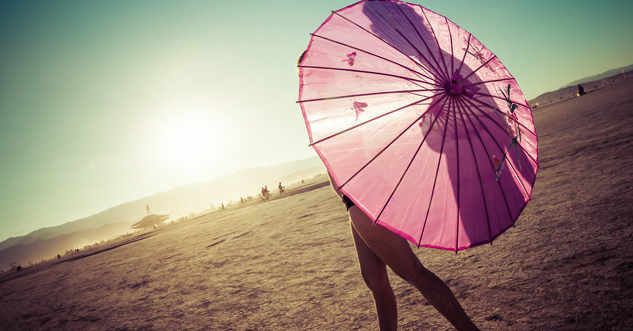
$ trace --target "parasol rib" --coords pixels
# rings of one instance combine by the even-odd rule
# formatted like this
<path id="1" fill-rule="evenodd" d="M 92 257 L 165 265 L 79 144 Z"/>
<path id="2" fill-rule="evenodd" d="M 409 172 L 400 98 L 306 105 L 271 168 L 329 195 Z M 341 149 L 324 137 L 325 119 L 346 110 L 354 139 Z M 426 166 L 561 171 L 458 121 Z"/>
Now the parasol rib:
<path id="1" fill-rule="evenodd" d="M 497 126 L 503 130 L 505 130 L 506 129 L 488 114 L 488 113 L 472 103 L 472 101 L 469 101 L 470 104 L 477 109 L 480 113 L 484 115 L 497 124 Z M 482 101 L 475 98 L 470 99 L 474 100 L 487 107 L 491 109 L 496 109 L 496 108 Z M 526 127 L 526 126 L 519 122 L 516 123 L 519 125 L 532 135 L 536 136 L 537 135 Z M 530 157 L 535 164 L 538 164 L 534 159 Z M 523 147 L 519 144 L 523 151 L 527 153 Z"/>
<path id="2" fill-rule="evenodd" d="M 394 187 L 389 197 L 381 209 L 381 210 L 376 219 L 374 223 L 378 220 L 384 211 L 406 175 L 416 157 L 429 134 L 431 130 L 439 118 L 439 114 L 433 120 L 430 126 L 419 145 L 398 182 Z M 438 100 L 438 104 L 442 99 L 447 99 L 446 95 L 442 95 Z M 440 109 L 442 109 L 445 105 L 447 100 L 445 100 L 444 103 Z"/>
<path id="3" fill-rule="evenodd" d="M 469 144 L 473 157 L 477 175 L 479 182 L 479 186 L 481 191 L 481 195 L 483 199 L 484 206 L 484 210 L 486 215 L 486 221 L 488 228 L 488 232 L 491 243 L 492 241 L 492 232 L 490 222 L 490 217 L 488 209 L 484 187 L 479 166 L 477 159 L 477 155 L 475 152 L 473 145 L 470 131 L 464 119 L 466 117 L 465 110 L 465 106 L 462 101 L 458 103 L 458 107 L 464 127 L 466 131 Z M 473 126 L 473 131 L 477 131 L 476 130 Z"/>
<path id="4" fill-rule="evenodd" d="M 418 96 L 420 95 L 413 92 L 434 92 L 441 91 L 441 89 L 421 89 L 419 90 L 407 90 L 395 91 L 375 92 L 359 94 L 347 95 L 342 96 L 328 97 L 313 99 L 300 100 L 296 103 L 305 103 L 310 102 L 321 101 L 341 99 L 364 96 L 380 95 L 389 94 L 412 94 Z"/>
<path id="5" fill-rule="evenodd" d="M 454 51 L 453 38 L 448 19 L 445 17 L 444 17 L 448 32 L 449 32 L 449 38 L 451 46 L 451 70 L 450 74 L 454 73 Z"/>
<path id="6" fill-rule="evenodd" d="M 418 243 L 422 243 L 422 238 L 425 230 L 432 203 L 435 190 L 435 187 L 437 183 L 437 179 L 442 158 L 444 146 L 448 124 L 448 111 L 446 112 L 447 120 L 444 129 L 439 155 L 434 181 L 431 191 L 431 195 L 429 201 L 421 233 L 419 238 Z M 439 114 L 438 116 L 437 118 L 439 118 Z M 450 109 L 450 102 L 449 107 Z"/>
<path id="7" fill-rule="evenodd" d="M 528 199 L 530 195 L 522 181 L 519 177 L 519 176 L 515 168 L 516 167 L 510 166 L 509 168 L 511 169 L 514 176 L 517 180 L 520 183 L 521 187 L 525 193 L 528 197 Z"/>
<path id="8" fill-rule="evenodd" d="M 430 48 L 421 34 L 417 27 L 404 12 L 400 6 L 396 6 L 401 13 L 407 20 L 416 32 L 416 33 L 427 49 L 433 60 L 437 66 L 437 70 L 445 81 L 448 81 L 448 73 L 441 70 L 441 66 Z M 401 36 L 413 47 L 422 55 L 420 51 L 408 38 L 404 37 L 400 31 L 396 29 Z M 429 27 L 431 27 L 431 31 L 435 40 L 438 41 L 431 26 L 429 22 Z M 425 14 L 425 17 L 428 23 L 428 18 L 426 18 L 426 15 L 423 9 L 422 10 L 423 14 Z M 438 43 L 438 49 L 441 53 L 441 49 Z"/>
<path id="9" fill-rule="evenodd" d="M 469 101 L 469 103 L 484 115 L 495 122 L 501 129 L 505 130 L 505 128 L 490 116 L 487 112 L 475 105 L 474 104 L 473 102 Z M 496 108 L 482 101 L 475 98 L 471 99 L 474 100 L 478 102 L 484 106 L 494 110 L 496 110 Z M 536 134 L 529 129 L 523 124 L 519 122 L 516 123 L 519 125 L 532 135 Z M 507 116 L 507 114 L 503 112 L 502 113 Z"/>
<path id="10" fill-rule="evenodd" d="M 420 7 L 425 18 L 428 23 L 435 41 L 437 45 L 439 54 L 438 55 L 440 62 L 444 65 L 445 73 L 448 82 L 452 73 L 448 73 L 448 66 L 447 68 L 446 63 L 443 59 L 442 49 L 440 45 L 439 46 L 439 41 L 431 23 L 426 14 L 427 9 L 426 11 L 422 6 L 418 6 Z M 410 18 L 408 16 L 407 19 L 411 22 Z M 419 34 L 421 39 L 422 37 L 418 31 L 418 36 Z"/>
<path id="11" fill-rule="evenodd" d="M 380 155 L 388 148 L 397 140 L 416 123 L 423 117 L 426 113 L 420 116 L 414 121 L 409 125 L 399 134 L 388 144 L 384 147 L 375 155 L 364 165 L 344 182 L 338 187 L 340 188 L 348 183 L 368 166 Z M 445 97 L 445 93 L 436 100 L 435 104 L 439 103 Z M 435 105 L 432 102 L 428 109 L 432 109 Z M 425 137 L 422 142 L 426 139 L 426 134 Z M 378 218 L 376 216 L 376 221 Z M 383 209 L 384 211 L 384 206 Z"/>
<path id="12" fill-rule="evenodd" d="M 412 59 L 411 57 L 389 43 L 375 34 L 369 31 L 363 27 L 358 24 L 354 22 L 337 12 L 332 12 L 335 14 L 349 22 L 373 36 L 401 54 L 410 59 Z M 431 76 L 432 76 L 436 75 L 434 73 L 430 71 L 428 67 L 422 65 L 422 64 L 415 61 L 411 61 L 414 63 L 420 68 L 428 72 Z"/>
<path id="13" fill-rule="evenodd" d="M 469 32 L 468 37 L 467 43 L 463 57 L 460 63 L 459 69 L 457 71 L 461 73 L 461 70 L 465 61 L 466 56 L 470 47 L 470 41 L 472 36 Z"/>
<path id="14" fill-rule="evenodd" d="M 497 57 L 495 54 L 494 56 L 485 62 L 480 65 L 482 66 L 480 66 L 472 72 L 462 79 L 466 80 L 471 76 L 481 69 L 482 68 L 488 65 L 491 61 Z"/>
<path id="15" fill-rule="evenodd" d="M 414 45 L 412 43 L 408 38 L 404 36 L 400 30 L 399 30 L 370 4 L 365 0 L 363 0 L 368 8 L 372 10 L 377 14 L 393 29 L 411 46 L 417 51 L 419 56 L 424 59 L 428 63 L 429 67 L 435 71 L 435 74 L 441 77 L 446 80 L 448 80 L 439 69 L 435 68 L 429 60 L 423 56 L 419 49 Z M 439 64 L 430 50 L 423 38 L 422 40 L 434 61 L 439 68 Z M 410 58 L 412 56 L 402 53 Z M 418 30 L 414 28 L 420 37 Z M 384 39 L 380 38 L 382 40 L 386 43 L 389 44 L 388 42 L 384 41 Z M 402 12 L 403 9 L 397 8 Z M 403 14 L 409 20 L 407 16 Z"/>
<path id="16" fill-rule="evenodd" d="M 385 76 L 394 78 L 398 78 L 406 81 L 413 82 L 428 84 L 436 87 L 440 87 L 442 86 L 433 83 L 408 77 L 397 75 L 387 73 L 383 73 L 374 71 L 370 71 L 354 69 L 344 68 L 333 67 L 311 66 L 300 66 L 299 68 L 319 69 L 324 70 L 331 70 L 340 71 L 353 72 L 367 74 Z M 417 84 L 415 85 L 423 87 Z"/>
<path id="17" fill-rule="evenodd" d="M 478 102 L 482 105 L 489 108 L 494 110 L 498 108 L 492 106 L 485 102 L 480 100 L 477 98 L 472 98 L 472 100 L 474 100 Z M 536 135 L 533 131 L 529 129 L 523 124 L 519 122 L 517 122 L 518 124 L 528 132 L 531 134 L 536 136 Z M 526 108 L 531 109 L 530 107 L 519 104 L 516 105 Z M 482 113 L 486 113 L 487 114 L 485 111 L 481 110 L 480 110 Z M 501 98 L 498 99 L 506 101 L 504 100 L 506 99 Z M 504 113 L 502 114 L 506 115 L 508 114 Z"/>
<path id="18" fill-rule="evenodd" d="M 484 93 L 476 92 L 474 93 L 476 94 L 493 98 L 498 99 L 505 101 L 509 100 L 508 99 L 493 95 Z M 524 104 L 516 102 L 511 99 L 509 99 L 512 103 L 516 104 L 525 108 L 529 108 L 531 109 L 529 105 Z"/>
<path id="19" fill-rule="evenodd" d="M 430 96 L 423 99 L 414 102 L 404 106 L 391 111 L 387 112 L 376 117 L 343 130 L 321 139 L 310 144 L 309 146 L 313 146 L 324 141 L 332 138 L 362 126 L 369 123 L 386 116 L 415 105 L 423 102 L 435 96 Z"/>
<path id="20" fill-rule="evenodd" d="M 498 143 L 488 129 L 472 110 L 465 107 L 468 115 L 469 110 L 474 118 L 475 117 L 480 124 L 485 130 L 492 139 L 492 140 L 496 145 L 501 152 L 505 151 L 498 144 Z M 512 219 L 512 213 L 508 203 L 506 195 L 500 180 L 497 180 L 498 185 L 502 193 L 503 199 L 510 219 Z M 479 130 L 474 130 L 481 143 L 487 155 L 493 155 L 489 151 L 480 135 Z M 467 116 L 473 127 L 475 127 L 471 117 L 471 116 Z M 491 169 L 494 175 L 495 170 L 494 169 L 494 165 L 491 164 Z"/>
<path id="21" fill-rule="evenodd" d="M 456 111 L 457 105 L 456 103 L 452 110 L 453 110 L 455 137 L 456 162 L 457 176 L 457 191 L 456 196 L 457 210 L 456 225 L 455 234 L 456 232 L 455 241 L 455 251 L 457 254 L 459 239 L 459 231 L 460 209 L 460 176 L 459 139 L 458 135 L 457 122 L 457 116 Z"/>
<path id="22" fill-rule="evenodd" d="M 437 71 L 441 73 L 443 78 L 447 81 L 449 76 L 447 72 L 442 72 L 441 67 L 438 61 L 418 29 L 418 28 L 404 12 L 400 5 L 396 6 L 402 15 L 406 18 L 409 23 L 413 28 L 420 39 L 424 44 L 436 64 L 438 68 Z M 421 54 L 417 47 L 397 29 L 394 27 L 395 30 L 413 47 Z M 429 21 L 423 8 L 420 6 L 421 9 L 431 29 L 434 38 L 437 43 L 437 38 Z M 441 52 L 441 49 L 438 42 L 438 50 Z M 441 57 L 441 53 L 439 54 Z"/>
<path id="23" fill-rule="evenodd" d="M 512 170 L 514 175 L 521 185 L 521 186 L 523 190 L 527 196 L 531 196 L 530 195 L 525 187 L 523 183 L 518 176 L 516 171 L 512 163 L 508 162 L 509 166 Z M 483 127 L 488 133 L 491 137 L 495 137 L 490 132 L 487 126 L 483 124 L 479 118 L 473 112 L 473 114 L 480 122 Z M 506 151 L 500 146 L 498 141 L 493 138 L 492 140 L 493 140 L 499 149 L 505 153 L 507 153 L 507 149 Z M 476 109 L 485 114 L 481 109 L 475 105 L 471 103 L 472 106 Z M 523 148 L 520 144 L 517 143 L 518 146 L 520 146 L 525 155 L 529 155 Z M 468 110 L 472 111 L 472 109 L 468 109 Z M 520 162 L 519 158 L 517 161 Z"/>
<path id="24" fill-rule="evenodd" d="M 502 126 L 490 117 L 488 113 L 483 110 L 475 105 L 471 102 L 469 102 L 472 106 L 476 108 L 478 111 L 486 116 L 490 119 L 494 121 L 499 127 L 500 128 L 505 130 Z M 521 144 L 518 144 L 519 148 L 520 146 L 522 150 L 531 159 L 534 164 L 538 165 L 538 163 L 525 149 Z M 519 122 L 516 123 L 519 125 L 532 135 L 536 136 L 536 134 L 530 130 L 525 127 L 526 126 Z M 475 100 L 489 108 L 494 109 L 496 109 L 495 108 L 480 100 L 472 98 L 474 99 L 471 100 Z"/>
<path id="25" fill-rule="evenodd" d="M 499 82 L 503 81 L 514 80 L 516 79 L 513 77 L 505 77 L 507 78 L 502 78 L 493 80 L 481 81 L 473 83 L 471 84 L 474 85 L 479 85 L 489 83 Z"/>
<path id="26" fill-rule="evenodd" d="M 314 34 L 311 34 L 312 36 L 320 38 L 328 41 L 334 43 L 356 50 L 375 57 L 385 61 L 396 65 L 404 69 L 417 75 L 431 80 L 437 83 L 436 77 L 426 75 L 411 68 L 403 65 L 394 61 L 373 53 L 348 44 L 344 43 L 322 36 Z M 430 84 L 434 84 L 431 82 L 425 81 L 425 83 Z M 421 67 L 422 69 L 426 69 L 425 67 Z M 435 85 L 438 86 L 440 85 Z"/>

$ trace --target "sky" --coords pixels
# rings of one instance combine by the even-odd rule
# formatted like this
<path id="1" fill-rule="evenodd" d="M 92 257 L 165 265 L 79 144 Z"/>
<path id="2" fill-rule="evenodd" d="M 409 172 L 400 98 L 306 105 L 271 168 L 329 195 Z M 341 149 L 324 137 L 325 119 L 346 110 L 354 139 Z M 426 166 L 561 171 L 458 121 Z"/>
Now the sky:
<path id="1" fill-rule="evenodd" d="M 108 1 L 0 1 L 0 240 L 93 215 L 116 205 L 180 186 L 224 176 L 245 168 L 272 166 L 317 155 L 310 147 L 300 107 L 296 103 L 298 92 L 296 59 L 309 43 L 310 36 L 332 12 L 355 2 L 334 0 L 304 1 L 277 0 L 261 1 L 112 0 Z M 496 55 L 516 78 L 528 100 L 578 79 L 633 63 L 633 2 L 608 0 L 599 2 L 578 0 L 514 1 L 429 0 L 414 2 L 447 17 L 474 35 Z"/>

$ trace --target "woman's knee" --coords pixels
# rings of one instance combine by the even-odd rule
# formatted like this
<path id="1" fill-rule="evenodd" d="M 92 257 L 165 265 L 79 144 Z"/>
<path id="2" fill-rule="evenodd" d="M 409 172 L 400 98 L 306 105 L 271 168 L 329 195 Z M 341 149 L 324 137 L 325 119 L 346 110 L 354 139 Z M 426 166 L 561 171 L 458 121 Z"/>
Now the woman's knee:
<path id="1" fill-rule="evenodd" d="M 433 275 L 430 271 L 423 266 L 419 261 L 415 261 L 406 265 L 398 265 L 390 266 L 394 273 L 404 280 L 410 284 L 414 285 L 426 284 Z"/>

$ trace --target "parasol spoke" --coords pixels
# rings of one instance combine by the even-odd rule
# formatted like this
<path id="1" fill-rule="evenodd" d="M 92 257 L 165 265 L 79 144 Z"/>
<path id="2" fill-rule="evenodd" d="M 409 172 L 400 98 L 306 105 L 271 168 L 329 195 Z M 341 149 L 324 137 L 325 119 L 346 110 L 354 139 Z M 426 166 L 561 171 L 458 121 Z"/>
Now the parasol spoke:
<path id="1" fill-rule="evenodd" d="M 465 61 L 466 57 L 466 56 L 469 52 L 468 53 L 470 46 L 470 41 L 472 36 L 473 35 L 469 33 L 468 36 L 468 38 L 466 46 L 465 51 L 461 60 L 459 69 L 456 71 L 461 73 L 461 70 Z"/>
<path id="2" fill-rule="evenodd" d="M 334 43 L 356 50 L 380 59 L 385 61 L 396 65 L 406 70 L 424 78 L 430 79 L 432 81 L 424 81 L 420 80 L 422 82 L 429 84 L 433 84 L 432 82 L 438 83 L 437 79 L 433 76 L 429 76 L 423 73 L 417 71 L 412 68 L 403 65 L 394 61 L 373 53 L 348 44 L 337 41 L 323 36 L 317 35 L 313 33 L 312 36 L 320 38 L 328 41 Z M 425 66 L 420 68 L 427 70 Z M 433 74 L 430 71 L 429 74 Z M 440 86 L 439 84 L 435 86 Z"/>
<path id="3" fill-rule="evenodd" d="M 482 114 L 484 115 L 495 122 L 498 126 L 504 130 L 505 130 L 505 128 L 495 120 L 486 112 L 477 106 L 469 100 L 468 99 L 468 103 L 476 109 Z M 491 109 L 497 109 L 480 100 L 474 98 L 471 100 L 475 100 L 487 107 Z M 532 135 L 536 136 L 536 134 L 519 122 L 516 123 L 519 125 Z M 532 160 L 535 164 L 539 164 L 532 157 L 524 148 L 521 144 L 518 144 L 521 148 Z"/>
<path id="4" fill-rule="evenodd" d="M 409 125 L 399 134 L 390 142 L 377 153 L 364 165 L 351 176 L 343 183 L 339 187 L 339 189 L 348 183 L 368 166 L 384 152 L 388 148 L 416 123 L 426 114 L 426 112 L 421 115 L 414 121 Z M 446 94 L 442 94 L 435 103 L 431 103 L 428 109 L 431 109 L 443 99 L 446 98 Z M 426 134 L 425 136 L 422 142 L 426 139 Z M 430 128 L 428 133 L 427 131 L 427 136 L 430 131 Z M 433 123 L 434 123 L 437 118 L 436 118 Z M 377 216 L 376 220 L 379 218 Z"/>
<path id="5" fill-rule="evenodd" d="M 447 80 L 447 77 L 443 75 L 443 72 L 435 67 L 433 65 L 430 61 L 423 56 L 421 51 L 405 36 L 403 35 L 401 31 L 396 28 L 394 24 L 393 24 L 374 8 L 370 3 L 365 0 L 363 0 L 367 6 L 377 14 L 393 29 L 411 46 L 418 52 L 418 55 L 428 63 L 429 67 L 435 71 L 435 74 L 441 77 L 445 80 Z M 419 31 L 414 27 L 414 28 L 420 37 L 438 67 L 439 67 L 439 64 L 430 50 L 424 39 L 419 35 Z M 382 40 L 391 46 L 388 42 L 381 38 L 377 36 L 376 37 Z M 398 7 L 398 8 L 402 13 L 402 9 Z M 411 56 L 404 54 L 407 56 L 411 58 Z M 409 20 L 407 16 L 403 14 Z"/>
<path id="6" fill-rule="evenodd" d="M 486 112 L 480 108 L 470 101 L 468 101 L 470 104 L 482 114 L 492 120 L 493 118 Z M 523 146 L 519 143 L 517 143 L 517 144 L 526 155 L 531 159 L 534 164 L 538 165 L 538 162 L 533 158 L 531 154 L 527 152 Z M 517 124 L 523 128 L 528 132 L 533 135 L 536 136 L 536 134 L 530 130 L 521 123 L 517 121 Z M 495 108 L 480 100 L 474 98 L 471 100 L 475 100 L 489 108 L 494 109 L 496 109 Z M 493 120 L 499 127 L 505 130 L 497 121 Z"/>
<path id="7" fill-rule="evenodd" d="M 455 241 L 455 253 L 458 249 L 459 237 L 459 231 L 460 209 L 460 198 L 461 194 L 460 187 L 460 175 L 459 140 L 457 122 L 457 102 L 453 108 L 452 107 L 454 121 L 455 139 L 456 161 L 457 179 L 456 202 L 456 206 L 457 212 L 455 234 L 456 232 Z"/>
<path id="8" fill-rule="evenodd" d="M 472 100 L 476 100 L 477 101 L 481 104 L 491 109 L 496 110 L 496 108 L 478 99 L 473 98 Z M 518 125 L 522 127 L 526 131 L 535 136 L 537 136 L 536 135 L 533 131 L 529 129 L 523 124 L 519 122 L 517 122 Z M 485 114 L 487 117 L 491 118 L 489 114 L 480 108 L 476 106 L 471 102 L 470 102 L 474 107 L 483 114 Z M 501 125 L 497 123 L 499 127 L 503 127 Z M 507 115 L 508 114 L 504 113 L 503 114 L 507 116 Z"/>
<path id="9" fill-rule="evenodd" d="M 382 207 L 380 212 L 376 218 L 375 223 L 380 217 L 386 208 L 393 197 L 393 196 L 402 182 L 407 173 L 425 141 L 429 134 L 433 130 L 431 130 L 439 118 L 439 113 L 433 120 L 419 145 L 404 171 L 399 180 L 394 187 L 389 197 L 385 203 Z M 438 100 L 437 104 L 443 99 L 445 99 L 442 108 L 446 105 L 446 101 L 448 101 L 447 95 L 442 95 Z M 423 115 L 414 122 L 408 127 L 410 127 L 418 121 Z"/>
<path id="10" fill-rule="evenodd" d="M 451 69 L 450 74 L 454 73 L 454 51 L 453 38 L 448 19 L 445 17 L 444 17 L 448 32 L 449 32 L 449 37 L 451 48 Z"/>
<path id="11" fill-rule="evenodd" d="M 418 96 L 422 96 L 414 92 L 435 92 L 442 91 L 442 89 L 421 89 L 417 90 L 411 90 L 391 91 L 375 92 L 359 94 L 347 95 L 331 97 L 328 97 L 313 99 L 300 100 L 296 103 L 303 103 L 319 101 L 342 99 L 365 96 L 379 95 L 392 94 L 412 94 Z"/>
<path id="12" fill-rule="evenodd" d="M 499 142 L 495 139 L 493 134 L 490 132 L 488 128 L 470 108 L 466 110 L 472 112 L 473 117 L 474 117 L 478 120 L 481 125 L 492 139 L 499 150 L 504 153 L 507 153 L 507 149 L 505 149 L 499 145 Z M 509 168 L 511 168 L 514 175 L 518 182 L 520 183 L 523 190 L 528 197 L 530 195 L 520 178 L 519 178 L 517 173 L 516 170 L 512 164 L 512 163 L 508 162 L 509 166 Z M 503 197 L 507 199 L 504 191 Z M 493 155 L 489 153 L 488 153 L 488 155 Z M 485 148 L 487 153 L 488 152 L 486 148 Z M 511 212 L 510 215 L 512 217 Z M 520 163 L 520 160 L 516 160 L 519 161 Z M 506 203 L 507 205 L 507 200 Z"/>
<path id="13" fill-rule="evenodd" d="M 435 57 L 435 56 L 426 42 L 425 38 L 423 38 L 418 28 L 404 12 L 401 6 L 395 6 L 400 12 L 407 20 L 411 26 L 415 30 L 418 37 L 424 44 L 432 58 L 436 64 L 438 69 L 435 71 L 439 72 L 446 82 L 447 82 L 449 74 L 441 71 L 441 67 L 438 60 Z M 379 14 L 386 21 L 415 49 L 421 55 L 420 50 L 392 24 L 383 16 Z M 432 27 L 429 22 L 430 28 L 434 38 L 437 43 L 437 37 L 436 37 Z M 422 12 L 425 16 L 428 23 L 429 21 L 423 8 L 420 6 Z M 438 49 L 441 53 L 441 49 L 438 42 Z M 371 5 L 368 6 L 371 8 Z"/>
<path id="14" fill-rule="evenodd" d="M 498 144 L 494 137 L 487 128 L 475 114 L 471 112 L 473 111 L 467 107 L 464 108 L 466 112 L 466 116 L 474 129 L 475 127 L 475 126 L 470 115 L 469 117 L 468 114 L 469 110 L 473 116 L 478 120 L 480 124 L 485 130 L 495 143 L 501 152 L 503 152 L 503 150 Z M 507 197 L 503 188 L 500 181 L 496 181 L 502 193 L 503 199 L 510 219 L 512 219 L 512 215 L 511 210 L 509 206 L 509 202 L 507 201 Z M 492 155 L 486 146 L 480 134 L 479 130 L 475 129 L 474 130 L 476 136 L 479 140 L 487 156 L 488 155 Z M 492 162 L 490 167 L 494 174 L 495 170 Z"/>
<path id="15" fill-rule="evenodd" d="M 509 101 L 508 100 L 515 104 L 516 104 L 525 108 L 530 108 L 529 105 L 527 105 L 513 101 L 514 100 L 504 98 L 497 96 L 489 94 L 477 92 L 474 93 L 476 94 L 493 98 L 498 99 L 505 101 Z"/>
<path id="16" fill-rule="evenodd" d="M 411 103 L 404 106 L 391 111 L 387 112 L 376 117 L 350 127 L 344 130 L 335 133 L 310 144 L 309 146 L 313 146 L 326 140 L 333 138 L 342 134 L 358 128 L 363 126 L 369 123 L 386 116 L 397 112 L 403 109 L 416 105 L 436 96 L 437 95 L 433 95 L 417 101 Z"/>
<path id="17" fill-rule="evenodd" d="M 433 27 L 430 23 L 430 21 L 427 16 L 426 14 L 426 10 L 421 5 L 420 7 L 421 9 L 427 22 L 429 22 L 429 26 L 431 30 L 433 37 L 436 42 L 438 48 L 438 52 L 441 52 L 437 55 L 441 61 L 438 62 L 440 62 L 444 65 L 445 73 L 445 77 L 447 78 L 447 82 L 449 77 L 453 74 L 448 72 L 448 66 L 447 68 L 446 63 L 443 59 L 442 53 L 442 49 L 439 43 L 437 36 Z M 418 30 L 418 36 L 419 34 L 421 39 L 422 38 L 419 32 Z M 407 17 L 409 21 L 411 20 Z M 430 50 L 428 51 L 432 53 Z"/>
<path id="18" fill-rule="evenodd" d="M 476 98 L 472 98 L 471 100 L 474 100 L 478 102 L 484 106 L 493 110 L 497 110 L 497 108 L 490 105 Z M 486 112 L 480 108 L 470 101 L 469 102 L 470 104 L 483 114 L 492 119 L 492 117 Z M 516 122 L 528 132 L 534 135 L 536 134 L 530 130 L 522 124 L 518 122 Z M 503 128 L 500 124 L 496 123 L 500 126 L 499 127 Z M 504 113 L 503 114 L 507 116 L 507 115 L 508 114 Z"/>
<path id="19" fill-rule="evenodd" d="M 466 99 L 464 101 L 469 103 L 472 107 L 476 108 L 481 114 L 485 116 L 492 121 L 501 129 L 505 131 L 505 127 L 498 123 L 496 119 L 492 117 L 489 113 L 485 111 L 478 106 L 474 104 L 471 100 Z M 497 109 L 486 103 L 474 98 L 471 99 L 475 100 L 487 107 L 493 110 Z"/>
<path id="20" fill-rule="evenodd" d="M 374 37 L 380 41 L 406 57 L 412 60 L 412 62 L 416 64 L 419 68 L 425 70 L 429 74 L 433 76 L 435 76 L 436 73 L 431 72 L 428 67 L 424 66 L 416 61 L 413 60 L 413 58 L 405 53 L 382 38 L 351 20 L 337 12 L 333 12 L 333 14 L 335 14 L 342 18 L 358 27 Z"/>
<path id="21" fill-rule="evenodd" d="M 488 65 L 491 61 L 497 57 L 495 54 L 494 56 L 485 62 L 483 63 L 476 69 L 465 77 L 464 76 L 464 80 L 466 80 L 471 76 L 481 69 L 482 68 Z"/>
<path id="22" fill-rule="evenodd" d="M 483 81 L 472 83 L 472 85 L 479 85 L 489 83 L 499 82 L 503 81 L 514 80 L 516 79 L 513 77 L 507 77 L 505 78 L 504 78 L 492 80 Z"/>
<path id="23" fill-rule="evenodd" d="M 478 164 L 477 155 L 473 146 L 472 138 L 474 134 L 471 133 L 464 119 L 466 117 L 465 110 L 465 106 L 462 102 L 457 103 L 457 107 L 461 116 L 460 116 L 466 132 L 466 136 L 468 140 L 475 166 L 482 198 L 483 197 L 484 209 L 486 216 L 486 222 L 488 229 L 489 237 L 492 242 L 492 232 L 490 222 L 490 217 L 486 200 L 483 181 L 481 177 L 481 171 Z M 473 131 L 477 131 L 476 130 L 473 126 Z"/>
<path id="24" fill-rule="evenodd" d="M 403 16 L 406 17 L 408 22 L 409 22 L 416 32 L 421 41 L 423 42 L 437 66 L 440 73 L 444 75 L 441 76 L 447 81 L 449 80 L 449 73 L 441 71 L 441 66 L 430 48 L 426 42 L 425 38 L 423 38 L 418 28 L 404 12 L 400 6 L 397 6 Z M 437 43 L 437 37 L 436 37 L 432 27 L 429 22 L 430 28 L 434 38 Z M 421 53 L 407 38 L 403 36 L 410 44 L 412 46 L 421 54 Z M 428 23 L 429 21 L 423 8 L 420 6 L 425 17 Z M 441 49 L 438 42 L 438 49 L 441 53 Z M 397 31 L 402 35 L 402 34 L 398 29 Z"/>
<path id="25" fill-rule="evenodd" d="M 506 129 L 502 126 L 487 113 L 469 100 L 466 101 L 474 108 L 482 114 L 489 118 L 490 119 L 502 129 L 504 130 Z M 534 163 L 538 165 L 538 163 L 525 149 L 520 143 L 516 143 L 522 150 Z M 523 125 L 522 124 L 517 122 L 521 127 L 525 128 L 526 131 L 534 135 L 536 135 L 534 133 L 529 130 Z M 475 99 L 472 99 L 478 101 L 483 104 L 489 107 L 491 106 L 479 100 Z M 495 108 L 490 107 L 493 109 Z"/>
<path id="26" fill-rule="evenodd" d="M 363 70 L 344 68 L 331 67 L 311 66 L 299 66 L 299 68 L 303 68 L 325 70 L 344 71 L 372 75 L 385 76 L 387 77 L 396 78 L 410 82 L 419 87 L 425 87 L 416 83 L 421 83 L 426 84 L 440 88 L 443 86 L 434 83 L 403 76 L 386 73 L 382 73 L 380 72 Z"/>
<path id="27" fill-rule="evenodd" d="M 411 92 L 410 94 L 413 95 L 420 97 L 427 97 L 424 95 L 420 94 Z M 441 89 L 437 89 L 437 91 L 441 91 Z"/>
<path id="28" fill-rule="evenodd" d="M 435 176 L 428 205 L 421 232 L 418 242 L 422 242 L 422 238 L 425 230 L 434 196 L 435 188 L 437 183 L 437 179 L 442 158 L 447 129 L 448 127 L 448 121 L 449 113 L 447 110 L 446 117 L 447 117 L 442 139 L 437 166 L 435 173 Z M 450 101 L 454 101 L 454 98 L 451 98 Z M 436 117 L 439 118 L 439 115 Z M 450 102 L 449 105 L 450 108 Z"/>

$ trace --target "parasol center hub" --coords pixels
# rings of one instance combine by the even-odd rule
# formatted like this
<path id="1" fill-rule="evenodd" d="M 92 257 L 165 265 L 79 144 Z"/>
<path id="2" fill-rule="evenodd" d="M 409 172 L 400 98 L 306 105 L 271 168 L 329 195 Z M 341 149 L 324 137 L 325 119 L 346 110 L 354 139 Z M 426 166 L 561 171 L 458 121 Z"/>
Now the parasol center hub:
<path id="1" fill-rule="evenodd" d="M 460 80 L 454 80 L 456 79 L 448 81 L 445 85 L 445 89 L 446 91 L 449 95 L 456 96 L 462 94 L 463 88 L 463 82 Z"/>

